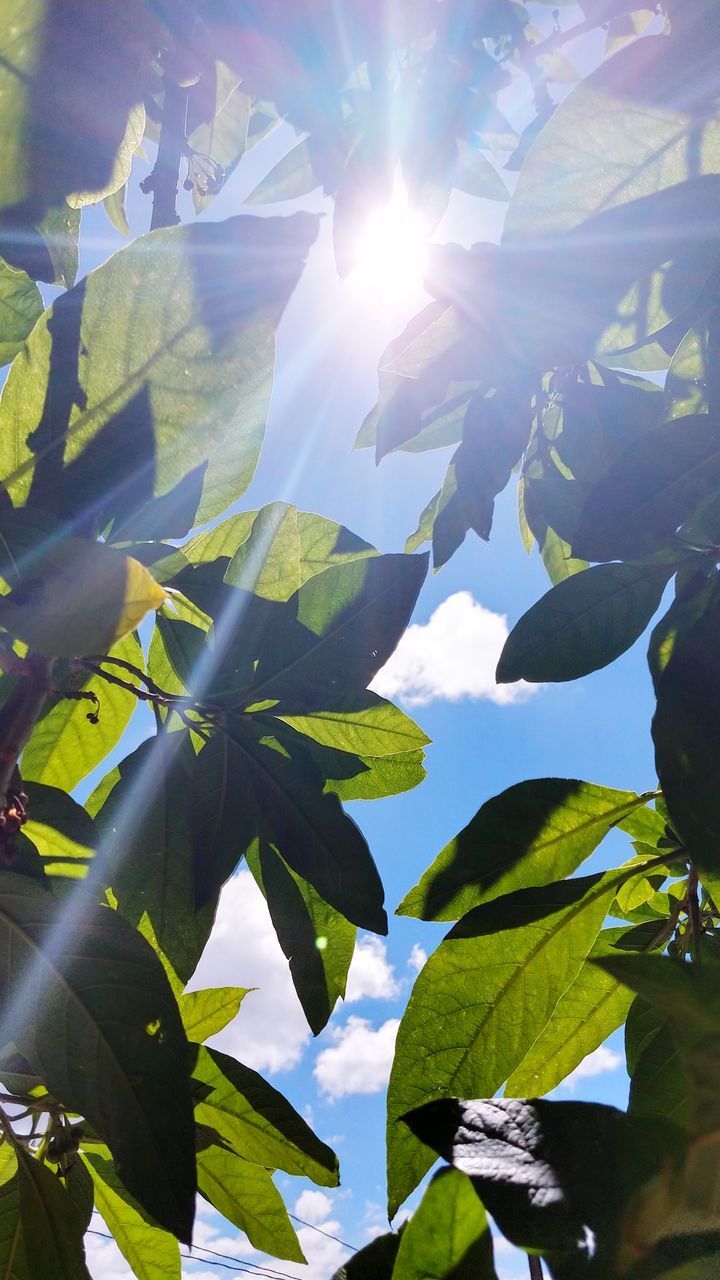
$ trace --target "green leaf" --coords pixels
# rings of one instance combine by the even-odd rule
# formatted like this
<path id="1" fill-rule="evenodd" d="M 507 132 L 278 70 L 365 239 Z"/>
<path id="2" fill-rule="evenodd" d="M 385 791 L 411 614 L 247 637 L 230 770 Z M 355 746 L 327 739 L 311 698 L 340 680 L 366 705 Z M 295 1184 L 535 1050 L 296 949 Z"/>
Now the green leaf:
<path id="1" fill-rule="evenodd" d="M 690 630 L 679 635 L 658 686 L 657 707 L 652 726 L 657 771 L 672 823 L 698 865 L 712 872 L 720 868 L 720 816 L 717 803 L 717 772 L 720 747 L 720 675 L 715 657 L 716 636 L 720 615 L 720 601 L 715 600 Z"/>
<path id="2" fill-rule="evenodd" d="M 112 1163 L 95 1154 L 85 1154 L 83 1158 L 92 1178 L 96 1207 L 103 1218 L 117 1246 L 138 1280 L 181 1280 L 181 1262 L 178 1244 L 174 1237 L 146 1219 L 139 1207 L 123 1186 Z"/>
<path id="3" fill-rule="evenodd" d="M 247 855 L 248 866 L 267 900 L 274 929 L 289 964 L 293 983 L 312 1031 L 317 1035 L 327 1023 L 338 999 L 344 997 L 348 970 L 353 956 L 356 928 L 323 900 L 306 881 L 294 873 L 271 847 L 263 843 L 250 848 Z"/>
<path id="4" fill-rule="evenodd" d="M 22 1226 L 20 1210 L 19 1179 L 16 1172 L 9 1180 L 5 1180 L 0 1188 L 0 1275 L 3 1280 L 30 1280 L 22 1235 Z"/>
<path id="5" fill-rule="evenodd" d="M 214 1208 L 247 1236 L 254 1248 L 267 1252 L 276 1257 L 302 1263 L 306 1261 L 280 1195 L 267 1170 L 240 1157 L 233 1152 L 210 1146 L 199 1152 L 197 1156 L 199 1189 Z"/>
<path id="6" fill-rule="evenodd" d="M 13 360 L 15 356 L 21 349 L 26 339 L 43 310 L 43 302 L 37 286 L 24 271 L 15 268 L 0 259 L 0 364 L 5 364 Z"/>
<path id="7" fill-rule="evenodd" d="M 219 1051 L 200 1047 L 193 1075 L 200 1085 L 195 1111 L 197 1121 L 213 1129 L 240 1154 L 247 1159 L 269 1168 L 280 1169 L 290 1174 L 307 1177 L 320 1186 L 338 1186 L 338 1162 L 332 1150 L 318 1139 L 307 1124 L 282 1095 L 254 1071 Z"/>
<path id="8" fill-rule="evenodd" d="M 59 1280 L 90 1280 L 90 1274 L 86 1266 L 82 1223 L 74 1205 L 58 1177 L 45 1164 L 17 1148 L 18 1170 L 19 1209 L 22 1226 L 22 1241 L 29 1277 L 51 1276 Z"/>
<path id="9" fill-rule="evenodd" d="M 461 143 L 459 147 L 458 162 L 452 173 L 452 185 L 459 190 L 480 198 L 501 201 L 508 201 L 509 192 L 502 178 L 493 164 L 479 149 Z"/>
<path id="10" fill-rule="evenodd" d="M 443 1169 L 433 1178 L 402 1236 L 393 1272 L 393 1280 L 496 1280 L 489 1223 L 483 1207 L 468 1178 L 457 1170 Z"/>
<path id="11" fill-rule="evenodd" d="M 689 1083 L 683 1063 L 681 1046 L 666 1020 L 652 1007 L 636 996 L 631 1005 L 627 1018 L 625 1038 L 628 1070 L 631 1077 L 628 1110 L 635 1115 L 663 1116 L 684 1129 L 688 1124 Z"/>
<path id="12" fill-rule="evenodd" d="M 334 1274 L 331 1280 L 391 1280 L 401 1238 L 402 1227 L 400 1233 L 388 1232 L 376 1238 L 363 1248 L 354 1253 Z"/>
<path id="13" fill-rule="evenodd" d="M 296 508 L 285 503 L 271 503 L 256 514 L 249 535 L 236 550 L 223 577 L 229 585 L 251 592 L 266 599 L 283 601 L 288 599 L 301 585 L 300 558 L 300 543 Z"/>
<path id="14" fill-rule="evenodd" d="M 596 565 L 559 583 L 537 602 L 517 623 L 507 639 L 498 665 L 496 677 L 499 683 L 511 683 L 521 679 L 536 682 L 572 680 L 608 665 L 634 643 L 642 633 L 659 606 L 667 581 L 677 566 L 672 564 L 629 563 Z"/>
<path id="15" fill-rule="evenodd" d="M 368 758 L 390 756 L 408 752 L 427 745 L 430 740 L 418 726 L 396 706 L 375 694 L 369 691 L 348 700 L 345 706 L 340 700 L 332 710 L 319 710 L 297 715 L 279 715 L 278 719 L 322 745 Z"/>
<path id="16" fill-rule="evenodd" d="M 101 16 L 93 7 L 60 12 L 45 0 L 12 0 L 4 7 L 0 38 L 0 97 L 3 107 L 5 148 L 0 169 L 4 223 L 11 223 L 12 206 L 20 215 L 62 200 L 73 191 L 102 188 L 109 180 L 116 155 L 125 134 L 128 116 L 151 90 L 154 53 L 157 48 L 157 28 L 142 5 L 135 2 Z"/>
<path id="17" fill-rule="evenodd" d="M 94 823 L 87 811 L 63 790 L 38 783 L 29 783 L 28 820 L 24 827 L 24 833 L 31 840 L 42 857 L 46 859 L 46 874 L 81 878 L 86 874 L 97 845 L 97 834 Z"/>
<path id="18" fill-rule="evenodd" d="M 350 562 L 327 570 L 310 578 L 288 603 L 302 630 L 291 636 L 286 629 L 274 627 L 266 637 L 258 663 L 252 692 L 254 697 L 281 696 L 290 701 L 302 694 L 302 707 L 311 699 L 327 704 L 329 690 L 337 681 L 345 694 L 366 687 L 394 650 L 409 620 L 427 569 L 427 556 L 385 555 Z"/>
<path id="19" fill-rule="evenodd" d="M 42 1078 L 49 1091 L 69 1109 L 83 1115 L 110 1148 L 126 1185 L 156 1219 L 184 1240 L 190 1240 L 194 1208 L 194 1145 L 188 1071 L 188 1045 L 172 993 L 156 955 L 144 940 L 111 910 L 87 906 L 81 897 L 59 903 L 28 878 L 0 872 L 0 926 L 3 986 L 16 992 L 13 1000 L 5 1005 L 3 1041 L 12 1040 Z"/>
<path id="20" fill-rule="evenodd" d="M 110 887 L 118 913 L 158 948 L 182 983 L 189 981 L 211 930 L 214 901 L 200 912 L 196 910 L 193 886 L 193 867 L 188 806 L 191 770 L 196 767 L 195 756 L 185 733 L 159 735 L 144 742 L 112 772 L 96 819 L 102 853 L 96 862 L 92 878 L 105 890 Z"/>
<path id="21" fill-rule="evenodd" d="M 380 933 L 387 930 L 381 881 L 366 842 L 355 822 L 345 814 L 335 795 L 322 792 L 324 780 L 311 757 L 293 745 L 292 756 L 276 742 L 261 736 L 263 729 L 246 718 L 235 719 L 224 735 L 216 734 L 200 753 L 191 781 L 196 897 L 201 904 L 216 893 L 254 839 L 259 836 L 273 845 L 289 865 L 329 903 L 353 923 Z"/>
<path id="22" fill-rule="evenodd" d="M 23 777 L 28 780 L 70 791 L 105 758 L 121 737 L 137 704 L 135 696 L 127 690 L 107 683 L 98 676 L 93 676 L 82 685 L 83 689 L 96 695 L 99 702 L 98 724 L 88 723 L 88 711 L 93 709 L 93 702 L 59 699 L 37 724 L 23 753 L 22 762 Z M 144 659 L 138 639 L 132 634 L 125 637 L 110 649 L 110 654 L 143 669 Z"/>
<path id="23" fill-rule="evenodd" d="M 710 1132 L 720 1125 L 720 1091 L 718 1087 L 718 1036 L 720 1029 L 720 998 L 718 994 L 716 968 L 687 964 L 668 957 L 627 953 L 618 954 L 596 960 L 602 968 L 639 995 L 658 1012 L 671 1029 L 681 1051 L 683 1068 L 690 1083 L 690 1116 L 692 1128 L 697 1132 Z"/>
<path id="24" fill-rule="evenodd" d="M 697 623 L 716 597 L 720 583 L 717 573 L 708 578 L 701 572 L 687 590 L 679 591 L 668 610 L 652 630 L 648 650 L 648 662 L 656 694 L 658 693 L 662 676 L 671 658 L 679 639 Z"/>
<path id="25" fill-rule="evenodd" d="M 130 237 L 130 229 L 127 217 L 125 204 L 127 192 L 127 184 L 105 197 L 102 204 L 111 223 L 124 237 Z"/>
<path id="26" fill-rule="evenodd" d="M 308 194 L 320 185 L 320 181 L 315 175 L 312 164 L 310 149 L 306 140 L 302 140 L 293 146 L 253 189 L 245 201 L 246 204 L 262 204 L 273 203 L 297 198 Z"/>
<path id="27" fill-rule="evenodd" d="M 429 868 L 399 906 L 398 913 L 422 919 L 455 920 L 483 902 L 521 888 L 550 883 L 574 872 L 606 836 L 609 830 L 637 808 L 646 804 L 650 794 L 639 796 L 572 779 L 545 778 L 519 783 L 487 801 L 464 829 L 446 845 Z"/>
<path id="28" fill-rule="evenodd" d="M 81 209 L 88 205 L 99 203 L 124 188 L 130 176 L 134 155 L 142 143 L 146 122 L 146 111 L 143 103 L 138 103 L 131 109 L 128 118 L 124 137 L 115 155 L 110 175 L 103 188 L 93 191 L 80 191 L 68 195 L 67 201 L 70 208 Z"/>
<path id="29" fill-rule="evenodd" d="M 574 981 L 561 998 L 551 1019 L 507 1082 L 504 1094 L 511 1097 L 533 1097 L 545 1095 L 570 1075 L 586 1056 L 599 1047 L 624 1021 L 632 1001 L 631 995 L 619 982 L 590 963 L 596 957 L 612 953 L 612 948 L 625 932 L 623 927 L 602 930 Z"/>
<path id="30" fill-rule="evenodd" d="M 185 1031 L 189 1039 L 197 1043 L 201 1043 L 224 1028 L 237 1014 L 244 998 L 250 989 L 231 987 L 219 987 L 185 992 L 179 997 L 178 1004 Z"/>
<path id="31" fill-rule="evenodd" d="M 159 231 L 135 240 L 53 305 L 33 330 L 32 339 L 14 365 L 0 401 L 0 463 L 7 490 L 17 506 L 29 502 L 65 512 L 91 504 L 105 521 L 117 513 L 126 518 L 154 497 L 169 493 L 194 467 L 206 467 L 199 521 L 208 521 L 242 493 L 254 471 L 263 434 L 272 378 L 274 329 L 299 276 L 303 259 L 316 230 L 316 220 L 306 213 L 280 220 L 245 218 Z M 83 407 L 70 413 L 67 391 L 55 392 L 53 366 L 60 341 L 79 359 L 77 396 Z M 268 263 L 258 284 L 257 257 Z M 66 354 L 62 377 L 68 378 Z"/>
<path id="32" fill-rule="evenodd" d="M 420 972 L 400 1025 L 388 1093 L 388 1162 L 389 1208 L 391 1217 L 432 1163 L 432 1155 L 398 1122 L 407 1111 L 425 1101 L 455 1093 L 492 1095 L 520 1063 L 550 1019 L 559 1000 L 574 980 L 594 943 L 619 881 L 618 873 L 561 882 L 542 890 L 527 890 L 473 909 L 447 936 Z"/>
<path id="33" fill-rule="evenodd" d="M 447 1097 L 414 1110 L 405 1118 L 413 1133 L 472 1179 L 478 1193 L 504 1235 L 517 1246 L 548 1255 L 553 1274 L 560 1277 L 588 1276 L 598 1280 L 613 1271 L 625 1204 L 673 1153 L 674 1137 L 668 1126 L 629 1117 L 615 1108 L 587 1102 L 551 1102 L 544 1100 L 480 1099 L 469 1102 Z M 586 1244 L 588 1229 L 592 1234 L 592 1252 Z"/>
<path id="34" fill-rule="evenodd" d="M 673 355 L 668 370 L 665 385 L 666 418 L 674 419 L 716 411 L 717 404 L 710 405 L 713 367 L 717 349 L 717 315 L 714 309 L 701 316 L 685 335 Z"/>
<path id="35" fill-rule="evenodd" d="M 646 432 L 629 447 L 591 493 L 583 511 L 573 541 L 573 553 L 589 560 L 631 559 L 651 553 L 668 541 L 704 498 L 713 494 L 720 480 L 720 427 L 706 413 L 696 416 L 672 420 Z"/>
<path id="36" fill-rule="evenodd" d="M 370 799 L 376 799 L 401 793 L 414 788 L 425 778 L 426 772 L 423 764 L 424 752 L 419 750 L 386 757 L 351 757 L 339 752 L 335 759 L 340 761 L 340 754 L 346 763 L 340 763 L 333 773 L 333 768 L 328 769 L 330 774 L 324 789 L 332 792 L 344 801 Z"/>
<path id="37" fill-rule="evenodd" d="M 207 184 L 207 190 L 198 189 L 197 178 L 202 179 L 209 166 L 201 159 L 206 157 L 216 166 L 222 166 L 223 182 L 236 168 L 246 149 L 251 107 L 251 99 L 239 83 L 237 75 L 222 62 L 215 62 L 213 83 L 209 72 L 205 71 L 200 81 L 200 92 L 203 97 L 208 96 L 210 88 L 214 89 L 214 101 L 207 103 L 203 118 L 196 126 L 192 125 L 188 140 L 189 146 L 201 157 L 195 171 L 196 183 L 192 198 L 197 213 L 202 212 L 211 204 L 216 192 Z M 190 96 L 197 100 L 197 93 Z"/>

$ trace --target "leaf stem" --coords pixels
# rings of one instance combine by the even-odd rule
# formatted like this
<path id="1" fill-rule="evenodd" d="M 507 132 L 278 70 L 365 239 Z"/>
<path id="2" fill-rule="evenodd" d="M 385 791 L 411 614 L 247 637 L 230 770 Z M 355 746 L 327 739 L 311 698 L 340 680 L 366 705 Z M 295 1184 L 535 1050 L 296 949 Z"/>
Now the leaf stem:
<path id="1" fill-rule="evenodd" d="M 543 1270 L 540 1258 L 532 1255 L 528 1255 L 528 1259 L 530 1280 L 543 1280 Z"/>

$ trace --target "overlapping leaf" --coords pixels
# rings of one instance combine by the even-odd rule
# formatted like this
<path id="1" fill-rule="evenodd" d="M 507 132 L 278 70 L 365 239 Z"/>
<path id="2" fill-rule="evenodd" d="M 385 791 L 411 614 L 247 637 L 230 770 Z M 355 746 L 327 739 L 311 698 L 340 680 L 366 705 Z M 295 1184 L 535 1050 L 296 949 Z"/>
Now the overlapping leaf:
<path id="1" fill-rule="evenodd" d="M 88 907 L 81 897 L 58 903 L 28 878 L 3 871 L 0 881 L 0 928 L 4 937 L 2 983 L 14 994 L 6 1004 L 3 1017 L 4 1041 L 13 1040 L 57 1099 L 86 1119 L 110 1146 L 125 1184 L 162 1225 L 187 1241 L 190 1237 L 194 1209 L 195 1171 L 187 1039 L 163 968 L 149 945 L 112 910 Z"/>
<path id="2" fill-rule="evenodd" d="M 649 796 L 617 791 L 577 780 L 548 778 L 519 783 L 487 801 L 468 825 L 443 849 L 415 887 L 404 898 L 397 913 L 426 919 L 453 920 L 488 900 L 519 889 L 551 882 L 573 873 L 605 837 L 610 829 L 647 802 Z"/>

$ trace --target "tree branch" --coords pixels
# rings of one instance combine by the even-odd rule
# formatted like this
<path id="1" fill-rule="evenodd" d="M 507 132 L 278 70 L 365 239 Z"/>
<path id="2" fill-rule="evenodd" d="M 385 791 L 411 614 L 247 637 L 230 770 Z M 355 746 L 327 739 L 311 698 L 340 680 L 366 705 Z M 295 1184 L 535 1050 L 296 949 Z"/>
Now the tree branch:
<path id="1" fill-rule="evenodd" d="M 153 209 L 150 230 L 177 225 L 180 220 L 177 213 L 177 197 L 180 166 L 186 145 L 185 129 L 186 125 L 187 90 L 166 78 L 166 84 L 161 129 L 156 162 L 153 170 L 146 182 L 144 190 L 153 190 Z"/>
<path id="2" fill-rule="evenodd" d="M 528 1262 L 529 1266 L 530 1280 L 543 1280 L 543 1270 L 541 1261 L 539 1257 L 528 1255 Z"/>
<path id="3" fill-rule="evenodd" d="M 30 737 L 50 691 L 49 666 L 47 660 L 36 654 L 25 659 L 26 674 L 18 678 L 18 683 L 0 712 L 0 810 L 8 805 L 20 755 Z"/>

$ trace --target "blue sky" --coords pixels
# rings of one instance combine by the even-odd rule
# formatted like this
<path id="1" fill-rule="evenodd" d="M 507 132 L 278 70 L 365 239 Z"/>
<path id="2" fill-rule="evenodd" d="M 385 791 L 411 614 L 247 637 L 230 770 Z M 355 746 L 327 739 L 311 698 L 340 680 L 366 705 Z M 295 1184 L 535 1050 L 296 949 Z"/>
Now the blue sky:
<path id="1" fill-rule="evenodd" d="M 419 789 L 401 797 L 350 807 L 369 840 L 383 877 L 391 910 L 443 846 L 489 796 L 524 778 L 553 775 L 577 777 L 621 788 L 642 790 L 655 782 L 648 726 L 653 702 L 642 642 L 610 668 L 574 684 L 542 688 L 501 702 L 491 680 L 501 635 L 549 585 L 537 553 L 527 556 L 519 539 L 513 482 L 499 500 L 490 546 L 472 536 L 439 575 L 430 575 L 419 599 L 412 631 L 393 667 L 394 687 L 411 691 L 403 703 L 433 740 L 427 754 L 428 777 Z M 384 1093 L 395 1029 L 422 957 L 438 943 L 444 928 L 392 916 L 387 940 L 361 937 L 346 1002 L 315 1042 L 305 1024 L 262 901 L 246 871 L 224 891 L 218 928 L 200 967 L 201 984 L 257 986 L 235 1023 L 219 1037 L 219 1044 L 268 1075 L 339 1151 L 342 1188 L 325 1193 L 280 1175 L 278 1182 L 291 1210 L 311 1224 L 300 1232 L 311 1266 L 269 1263 L 278 1273 L 327 1280 L 347 1251 L 313 1227 L 359 1246 L 384 1227 Z M 439 487 L 446 459 L 440 454 L 390 456 L 376 469 L 371 453 L 351 451 L 357 428 L 375 399 L 377 357 L 416 307 L 406 302 L 390 310 L 356 282 L 342 284 L 334 273 L 328 216 L 279 333 L 277 379 L 266 442 L 256 478 L 240 505 L 249 509 L 279 497 L 341 521 L 384 551 L 400 550 L 427 499 Z M 563 1095 L 623 1104 L 627 1087 L 617 1036 Z M 213 205 L 208 216 L 219 219 L 241 211 L 244 196 L 290 145 L 293 138 L 282 130 L 260 146 Z M 499 235 L 499 207 L 457 195 L 436 238 L 470 243 Z M 202 1211 L 198 1242 L 235 1258 L 259 1262 L 250 1245 L 216 1215 Z M 122 243 L 100 210 L 87 210 L 84 219 L 84 270 Z M 97 1237 L 91 1241 L 90 1263 L 97 1280 L 124 1280 L 132 1274 L 111 1245 Z M 134 178 L 129 211 L 134 234 L 146 229 L 151 211 Z M 527 1274 L 510 1253 L 500 1253 L 497 1267 L 503 1280 Z M 127 754 L 145 724 L 141 717 L 127 735 L 120 754 Z M 199 1262 L 186 1271 L 205 1280 L 222 1274 Z M 619 836 L 606 844 L 603 859 L 624 854 Z M 423 689 L 407 683 L 420 661 L 424 669 Z"/>

